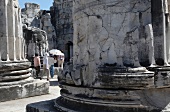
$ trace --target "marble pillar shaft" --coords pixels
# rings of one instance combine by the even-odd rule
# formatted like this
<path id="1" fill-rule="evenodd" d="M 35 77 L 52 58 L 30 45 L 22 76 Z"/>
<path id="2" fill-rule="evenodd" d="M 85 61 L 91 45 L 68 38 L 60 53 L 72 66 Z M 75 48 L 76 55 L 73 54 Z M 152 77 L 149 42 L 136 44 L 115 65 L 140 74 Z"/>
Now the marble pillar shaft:
<path id="1" fill-rule="evenodd" d="M 163 64 L 167 65 L 168 64 L 167 59 L 167 53 L 166 38 L 167 40 L 166 33 L 165 22 L 165 18 L 164 1 L 162 0 L 153 0 L 151 1 L 152 19 L 153 30 L 154 38 L 154 51 L 156 64 L 161 65 L 165 65 Z"/>
<path id="2" fill-rule="evenodd" d="M 1 0 L 0 7 L 1 10 L 2 8 L 1 12 L 0 12 L 2 16 L 1 15 L 0 24 L 1 29 L 0 27 L 1 31 L 0 29 L 0 35 L 1 41 L 0 42 L 1 42 L 0 46 L 1 50 L 0 49 L 1 53 L 1 60 L 5 60 L 4 61 L 8 60 L 9 49 L 8 48 L 8 23 L 7 19 L 8 21 L 7 16 L 7 1 L 5 0 Z"/>
<path id="3" fill-rule="evenodd" d="M 24 52 L 24 49 L 23 51 L 21 50 L 23 46 L 22 45 L 23 43 L 21 41 L 22 34 L 21 19 L 19 12 L 20 12 L 20 9 L 18 5 L 18 1 L 8 0 L 2 0 L 0 4 L 0 12 L 2 16 L 1 17 L 0 22 L 0 26 L 1 32 L 0 30 L 1 38 L 0 36 L 1 41 L 0 42 L 1 42 L 0 46 L 1 50 L 0 49 L 1 53 L 0 56 L 2 61 L 6 61 L 11 60 L 9 61 L 21 60 L 21 57 L 24 57 L 22 52 Z"/>
<path id="4" fill-rule="evenodd" d="M 167 44 L 167 56 L 168 60 L 167 58 L 169 64 L 170 62 L 170 18 L 169 14 L 170 8 L 169 10 L 170 5 L 169 7 L 170 3 L 170 1 L 169 0 L 165 0 L 165 4 L 164 2 L 165 7 L 164 8 L 165 12 L 165 16 L 166 28 Z"/>
<path id="5" fill-rule="evenodd" d="M 16 60 L 15 45 L 15 25 L 16 25 L 14 17 L 13 19 L 14 14 L 14 10 L 13 5 L 14 7 L 14 2 L 12 1 L 8 3 L 8 8 L 9 6 L 8 11 L 9 12 L 11 13 L 8 13 L 8 29 L 9 43 L 9 48 L 10 50 L 9 55 L 9 59 L 12 60 Z"/>
<path id="6" fill-rule="evenodd" d="M 18 13 L 19 11 L 19 17 L 20 27 L 20 31 L 19 29 L 20 33 L 21 43 L 21 49 L 20 47 L 21 51 L 21 59 L 25 59 L 25 48 L 24 50 L 25 44 L 25 39 L 23 37 L 23 32 L 21 18 L 21 10 L 20 7 Z"/>

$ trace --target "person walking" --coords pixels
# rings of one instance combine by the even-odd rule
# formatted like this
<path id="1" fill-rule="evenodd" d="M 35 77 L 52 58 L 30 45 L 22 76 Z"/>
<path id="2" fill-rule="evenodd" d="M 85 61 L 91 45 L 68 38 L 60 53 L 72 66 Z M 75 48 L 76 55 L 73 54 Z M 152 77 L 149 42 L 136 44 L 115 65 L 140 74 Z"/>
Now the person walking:
<path id="1" fill-rule="evenodd" d="M 49 69 L 48 56 L 49 56 L 47 52 L 46 52 L 43 58 L 43 75 L 44 73 L 47 77 L 47 81 L 49 81 Z"/>
<path id="2" fill-rule="evenodd" d="M 50 75 L 52 79 L 54 76 L 54 56 L 52 55 L 51 54 L 48 58 L 49 64 L 50 69 L 49 67 L 50 70 Z"/>
<path id="3" fill-rule="evenodd" d="M 34 62 L 34 67 L 36 71 L 36 78 L 40 78 L 40 81 L 42 79 L 40 75 L 39 77 L 40 71 L 41 62 L 40 64 L 40 58 L 38 54 L 39 53 L 35 53 Z"/>
<path id="4" fill-rule="evenodd" d="M 62 67 L 60 68 L 63 69 L 64 59 L 64 54 L 62 52 L 62 54 L 58 56 L 57 63 L 58 61 L 58 67 Z"/>

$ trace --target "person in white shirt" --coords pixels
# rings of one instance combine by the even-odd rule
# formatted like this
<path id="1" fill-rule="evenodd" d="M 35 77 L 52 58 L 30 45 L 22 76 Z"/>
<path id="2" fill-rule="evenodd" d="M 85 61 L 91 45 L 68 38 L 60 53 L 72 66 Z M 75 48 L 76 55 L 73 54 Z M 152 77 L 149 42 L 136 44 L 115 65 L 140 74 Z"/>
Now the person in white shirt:
<path id="1" fill-rule="evenodd" d="M 49 67 L 48 58 L 49 54 L 47 53 L 46 52 L 43 58 L 43 74 L 46 74 L 47 76 L 47 81 L 49 81 Z"/>
<path id="2" fill-rule="evenodd" d="M 59 68 L 60 66 L 63 70 L 64 58 L 64 54 L 62 52 L 61 55 L 59 55 L 57 59 L 58 65 Z"/>

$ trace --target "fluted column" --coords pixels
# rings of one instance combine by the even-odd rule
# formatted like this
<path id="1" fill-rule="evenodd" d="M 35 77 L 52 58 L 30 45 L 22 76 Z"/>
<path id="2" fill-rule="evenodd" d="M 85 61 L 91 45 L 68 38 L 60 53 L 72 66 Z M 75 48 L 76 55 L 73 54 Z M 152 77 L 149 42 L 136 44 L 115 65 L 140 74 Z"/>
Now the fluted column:
<path id="1" fill-rule="evenodd" d="M 17 48 L 16 52 L 16 56 L 17 60 L 20 60 L 20 43 L 19 30 L 19 25 L 20 25 L 18 21 L 18 16 L 17 18 L 18 12 L 17 14 L 18 10 L 16 8 L 15 10 L 15 30 L 16 44 L 16 50 Z"/>
<path id="2" fill-rule="evenodd" d="M 8 14 L 7 12 L 8 18 L 8 34 L 9 48 L 10 48 L 9 51 L 9 59 L 12 60 L 16 60 L 15 45 L 15 26 L 14 11 L 14 4 L 13 0 L 12 1 L 8 1 L 8 6 L 7 4 L 8 8 Z"/>
<path id="3" fill-rule="evenodd" d="M 154 41 L 153 37 L 154 39 L 153 33 L 153 29 L 151 24 L 147 25 L 145 29 L 146 31 L 146 33 L 149 38 L 148 43 L 149 41 L 149 60 L 151 64 L 150 66 L 152 67 L 156 65 L 154 55 Z"/>
<path id="4" fill-rule="evenodd" d="M 166 40 L 167 44 L 167 57 L 168 59 L 167 58 L 169 64 L 170 62 L 170 21 L 169 10 L 169 6 L 170 2 L 169 4 L 170 1 L 165 0 L 164 6 L 165 14 L 166 30 L 166 32 L 167 42 Z"/>
<path id="5" fill-rule="evenodd" d="M 20 44 L 19 43 L 20 47 L 19 50 L 20 48 L 20 59 L 22 59 L 22 51 L 23 53 L 22 48 L 22 44 L 25 44 L 21 42 L 24 42 L 22 41 L 23 39 L 23 32 L 21 18 L 21 10 L 18 6 L 18 13 L 19 27 L 19 38 L 20 42 L 19 40 Z"/>
<path id="6" fill-rule="evenodd" d="M 154 52 L 155 56 L 156 64 L 161 65 L 168 65 L 167 58 L 167 45 L 166 40 L 167 42 L 166 33 L 165 19 L 164 6 L 164 1 L 162 0 L 153 0 L 151 1 L 152 5 L 152 21 L 154 36 Z"/>
<path id="7" fill-rule="evenodd" d="M 21 54 L 22 52 L 21 57 L 23 59 L 25 59 L 25 41 L 22 37 L 21 43 L 22 41 L 22 48 L 21 49 L 22 51 Z"/>
<path id="8" fill-rule="evenodd" d="M 21 18 L 21 9 L 19 7 L 19 16 L 20 26 L 20 30 L 21 44 L 21 59 L 25 59 L 25 50 L 24 49 L 25 45 L 25 41 L 23 37 L 23 32 Z"/>
<path id="9" fill-rule="evenodd" d="M 8 53 L 9 55 L 8 46 L 8 25 L 7 20 L 8 22 L 7 13 L 7 0 L 1 0 L 0 3 L 0 9 L 1 9 L 0 13 L 1 13 L 0 15 L 2 15 L 0 21 L 0 36 L 1 40 L 0 43 L 1 41 L 0 45 L 1 51 L 0 49 L 1 53 L 1 60 L 3 61 L 7 61 L 9 60 Z"/>
<path id="10" fill-rule="evenodd" d="M 25 57 L 25 52 L 24 48 L 25 44 L 25 41 L 23 37 L 23 32 L 21 18 L 21 10 L 19 6 L 18 7 L 17 11 L 18 9 L 18 19 L 19 23 L 18 30 L 19 34 L 18 32 L 19 38 L 19 50 L 20 54 L 19 58 L 22 59 L 26 58 Z"/>

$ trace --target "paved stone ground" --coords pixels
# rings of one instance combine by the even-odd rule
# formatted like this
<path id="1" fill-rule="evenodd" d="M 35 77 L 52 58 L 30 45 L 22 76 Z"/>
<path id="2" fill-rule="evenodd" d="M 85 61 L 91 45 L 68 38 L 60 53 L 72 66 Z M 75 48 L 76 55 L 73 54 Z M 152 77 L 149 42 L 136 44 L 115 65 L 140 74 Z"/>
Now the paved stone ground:
<path id="1" fill-rule="evenodd" d="M 0 102 L 0 112 L 25 112 L 26 110 L 26 105 L 31 103 L 35 103 L 37 102 L 50 100 L 55 99 L 60 96 L 60 88 L 58 86 L 57 78 L 55 75 L 53 79 L 50 79 L 50 85 L 49 90 L 50 88 L 49 92 L 50 90 L 49 94 L 45 95 L 32 97 L 21 99 L 9 101 L 4 102 Z M 42 80 L 46 80 L 46 76 L 45 78 L 44 76 Z M 40 79 L 35 79 L 38 80 Z"/>

